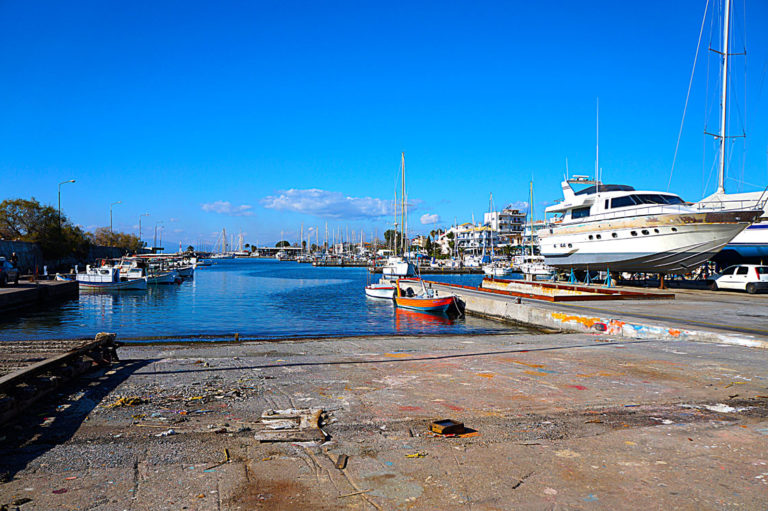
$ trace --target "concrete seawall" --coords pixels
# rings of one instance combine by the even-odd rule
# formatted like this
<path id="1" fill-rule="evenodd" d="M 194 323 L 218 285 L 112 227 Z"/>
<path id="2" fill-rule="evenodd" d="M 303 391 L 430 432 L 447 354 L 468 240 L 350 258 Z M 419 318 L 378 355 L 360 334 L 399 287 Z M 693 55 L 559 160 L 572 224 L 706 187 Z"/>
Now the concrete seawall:
<path id="1" fill-rule="evenodd" d="M 554 330 L 607 335 L 629 339 L 683 340 L 732 344 L 753 347 L 768 348 L 768 329 L 759 324 L 752 323 L 747 327 L 741 327 L 736 324 L 720 324 L 712 322 L 720 317 L 729 315 L 729 304 L 715 299 L 706 300 L 692 298 L 690 303 L 685 299 L 635 303 L 629 300 L 613 303 L 602 302 L 597 306 L 549 302 L 487 293 L 480 290 L 464 289 L 433 284 L 441 294 L 455 293 L 463 303 L 465 311 L 469 314 L 509 321 Z M 669 311 L 673 302 L 677 317 L 664 317 L 659 315 Z M 761 303 L 753 305 L 763 308 L 768 302 L 764 297 L 759 297 Z M 731 317 L 735 315 L 737 308 L 732 308 Z"/>
<path id="2" fill-rule="evenodd" d="M 40 281 L 36 282 L 20 281 L 19 285 L 10 285 L 0 289 L 0 311 L 6 311 L 26 307 L 40 305 L 46 305 L 53 302 L 77 298 L 79 294 L 78 282 L 51 281 Z"/>

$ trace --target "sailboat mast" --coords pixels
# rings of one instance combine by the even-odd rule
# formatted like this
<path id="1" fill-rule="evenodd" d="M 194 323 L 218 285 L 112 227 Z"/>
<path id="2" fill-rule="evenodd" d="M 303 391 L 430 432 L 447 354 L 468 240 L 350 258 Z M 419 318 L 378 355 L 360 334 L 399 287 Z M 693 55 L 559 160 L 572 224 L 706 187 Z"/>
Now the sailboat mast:
<path id="1" fill-rule="evenodd" d="M 530 231 L 530 248 L 531 252 L 530 255 L 533 256 L 534 254 L 533 229 L 534 218 L 533 217 L 533 183 L 531 179 L 530 184 L 530 190 L 529 209 Z"/>
<path id="2" fill-rule="evenodd" d="M 401 152 L 401 240 L 403 252 L 404 256 L 406 252 L 406 248 L 405 237 L 406 229 L 405 222 L 406 224 L 405 195 L 405 181 L 404 158 L 404 152 Z"/>
<path id="3" fill-rule="evenodd" d="M 730 0 L 724 0 L 724 7 L 723 43 L 722 57 L 722 75 L 721 79 L 722 85 L 720 134 L 720 149 L 719 160 L 718 183 L 717 193 L 725 193 L 724 183 L 726 139 L 727 105 L 727 85 L 728 67 L 729 45 L 729 34 Z"/>

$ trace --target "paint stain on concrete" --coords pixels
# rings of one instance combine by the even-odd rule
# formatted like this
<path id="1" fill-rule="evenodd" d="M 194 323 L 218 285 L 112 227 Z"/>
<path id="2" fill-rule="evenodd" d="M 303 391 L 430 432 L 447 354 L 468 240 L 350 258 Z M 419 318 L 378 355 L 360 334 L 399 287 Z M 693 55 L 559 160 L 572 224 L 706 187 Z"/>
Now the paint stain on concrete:
<path id="1" fill-rule="evenodd" d="M 569 449 L 565 449 L 563 450 L 555 451 L 555 455 L 558 457 L 565 458 L 576 458 L 581 456 L 581 454 L 576 452 Z"/>
<path id="2" fill-rule="evenodd" d="M 579 390 L 587 390 L 587 387 L 582 385 L 567 385 L 568 388 L 573 388 Z"/>

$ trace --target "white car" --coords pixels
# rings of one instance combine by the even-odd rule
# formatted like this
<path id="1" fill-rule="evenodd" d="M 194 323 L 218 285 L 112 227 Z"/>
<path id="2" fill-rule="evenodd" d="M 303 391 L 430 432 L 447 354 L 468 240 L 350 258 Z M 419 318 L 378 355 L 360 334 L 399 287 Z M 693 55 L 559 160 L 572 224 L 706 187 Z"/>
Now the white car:
<path id="1" fill-rule="evenodd" d="M 764 290 L 768 290 L 768 266 L 763 265 L 745 264 L 728 267 L 720 273 L 713 276 L 713 280 L 710 288 L 714 290 L 721 289 L 746 290 L 748 293 L 753 294 Z"/>

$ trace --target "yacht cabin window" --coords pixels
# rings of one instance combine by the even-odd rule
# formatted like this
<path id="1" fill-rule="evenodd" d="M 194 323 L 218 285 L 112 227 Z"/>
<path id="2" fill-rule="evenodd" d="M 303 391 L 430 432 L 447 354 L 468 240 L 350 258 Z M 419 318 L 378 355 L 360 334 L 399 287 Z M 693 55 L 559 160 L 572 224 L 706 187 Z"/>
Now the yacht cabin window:
<path id="1" fill-rule="evenodd" d="M 590 207 L 583 207 L 581 208 L 575 208 L 571 210 L 571 216 L 573 219 L 582 218 L 588 217 L 590 214 Z"/>

